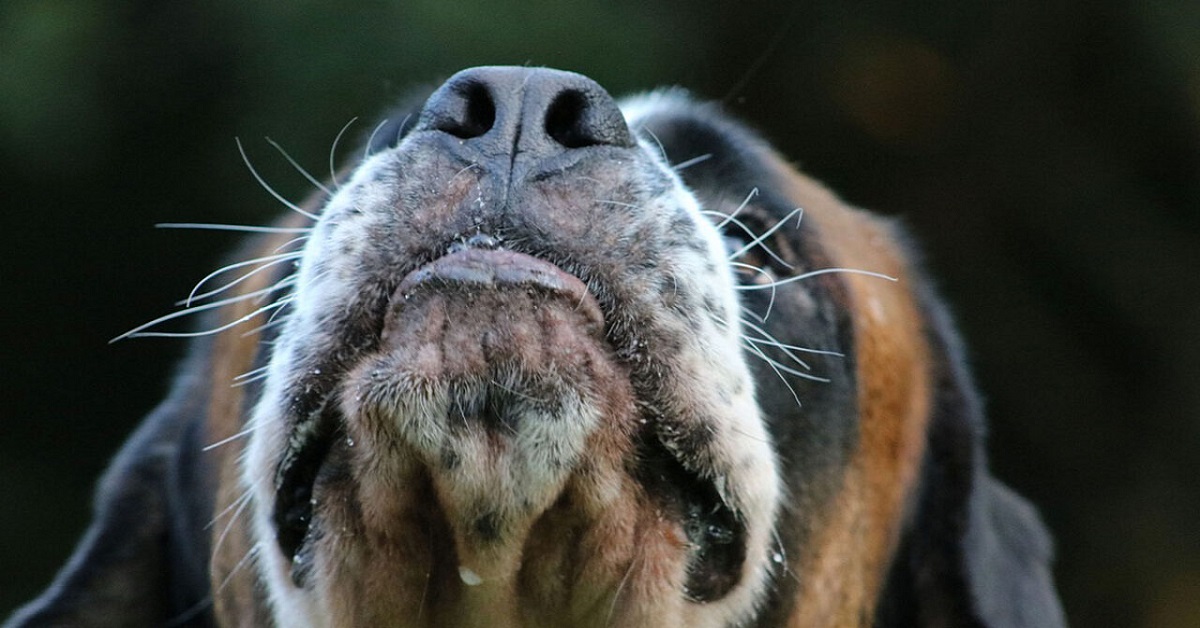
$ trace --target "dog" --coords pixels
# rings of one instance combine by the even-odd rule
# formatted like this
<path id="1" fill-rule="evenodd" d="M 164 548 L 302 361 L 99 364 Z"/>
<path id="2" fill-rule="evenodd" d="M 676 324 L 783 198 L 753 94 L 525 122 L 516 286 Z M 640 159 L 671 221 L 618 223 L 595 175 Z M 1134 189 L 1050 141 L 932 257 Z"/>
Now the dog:
<path id="1" fill-rule="evenodd" d="M 183 313 L 204 317 L 170 394 L 131 437 L 98 485 L 94 522 L 48 590 L 12 616 L 7 626 L 962 626 L 1065 626 L 1051 575 L 1052 545 L 1033 508 L 989 474 L 983 445 L 984 415 L 951 319 L 896 223 L 849 206 L 795 169 L 744 124 L 676 89 L 618 101 L 582 75 L 542 68 L 482 67 L 461 71 L 411 107 L 398 107 L 366 140 L 361 160 L 249 243 L 226 286 L 193 296 Z"/>

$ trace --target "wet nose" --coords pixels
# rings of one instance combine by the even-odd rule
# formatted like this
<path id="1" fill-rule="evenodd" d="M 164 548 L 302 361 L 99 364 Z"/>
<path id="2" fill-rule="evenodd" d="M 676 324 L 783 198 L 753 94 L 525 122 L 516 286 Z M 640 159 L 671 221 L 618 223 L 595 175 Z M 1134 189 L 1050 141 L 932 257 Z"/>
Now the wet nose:
<path id="1" fill-rule="evenodd" d="M 453 76 L 434 93 L 425 104 L 419 123 L 420 128 L 446 133 L 473 147 L 484 155 L 495 157 L 505 154 L 513 158 L 545 158 L 565 151 L 595 146 L 631 147 L 635 144 L 623 116 L 612 97 L 594 81 L 576 73 L 540 68 L 506 67 L 480 67 L 462 71 Z"/>

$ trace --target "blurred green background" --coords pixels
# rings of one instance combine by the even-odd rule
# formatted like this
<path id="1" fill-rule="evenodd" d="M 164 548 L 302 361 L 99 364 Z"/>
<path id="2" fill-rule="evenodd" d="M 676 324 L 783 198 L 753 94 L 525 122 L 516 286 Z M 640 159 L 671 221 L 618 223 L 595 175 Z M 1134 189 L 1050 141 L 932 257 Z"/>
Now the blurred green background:
<path id="1" fill-rule="evenodd" d="M 0 504 L 0 617 L 46 584 L 86 524 L 92 482 L 133 425 L 160 399 L 183 343 L 167 340 L 106 341 L 163 312 L 216 264 L 236 239 L 225 234 L 155 230 L 164 221 L 261 223 L 283 210 L 251 179 L 234 146 L 240 136 L 257 168 L 286 196 L 300 198 L 307 185 L 262 138 L 271 136 L 312 171 L 324 172 L 333 136 L 353 117 L 374 117 L 414 82 L 434 82 L 465 66 L 488 63 L 549 65 L 584 72 L 618 94 L 673 83 L 724 103 L 851 202 L 904 218 L 918 236 L 962 324 L 991 413 L 993 467 L 1039 506 L 1058 539 L 1058 583 L 1074 626 L 1200 626 L 1200 207 L 1200 4 L 1190 0 L 1058 0 L 1012 3 L 973 0 L 760 2 L 608 0 L 345 2 L 6 0 L 0 6 L 0 220 L 8 237 L 0 248 L 0 370 Z"/>

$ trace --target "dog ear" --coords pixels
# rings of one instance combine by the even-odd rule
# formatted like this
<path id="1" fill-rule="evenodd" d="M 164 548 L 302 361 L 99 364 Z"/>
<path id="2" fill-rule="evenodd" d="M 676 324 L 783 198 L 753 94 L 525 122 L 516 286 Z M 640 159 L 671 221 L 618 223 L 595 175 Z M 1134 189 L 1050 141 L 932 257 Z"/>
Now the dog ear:
<path id="1" fill-rule="evenodd" d="M 948 313 L 926 284 L 921 298 L 927 321 L 927 333 L 933 349 L 936 388 L 925 463 L 913 515 L 894 563 L 880 611 L 883 625 L 977 626 L 983 628 L 1063 627 L 1067 624 L 1051 577 L 1052 543 L 1033 506 L 991 476 L 986 467 L 982 405 L 965 364 L 964 354 Z"/>
<path id="2" fill-rule="evenodd" d="M 964 538 L 965 568 L 976 610 L 984 626 L 992 628 L 1065 626 L 1064 616 L 1053 585 L 1050 567 L 1052 548 L 1050 539 L 1032 506 L 1001 483 L 985 474 L 977 477 L 969 508 L 969 524 Z"/>
<path id="3" fill-rule="evenodd" d="M 212 507 L 204 505 L 203 472 L 199 470 L 203 412 L 195 394 L 207 387 L 196 381 L 177 380 L 174 392 L 142 425 L 126 443 L 97 486 L 93 521 L 72 555 L 45 592 L 19 610 L 5 623 L 6 628 L 33 626 L 94 626 L 211 625 L 206 572 L 196 566 L 207 564 L 207 543 L 204 531 Z"/>

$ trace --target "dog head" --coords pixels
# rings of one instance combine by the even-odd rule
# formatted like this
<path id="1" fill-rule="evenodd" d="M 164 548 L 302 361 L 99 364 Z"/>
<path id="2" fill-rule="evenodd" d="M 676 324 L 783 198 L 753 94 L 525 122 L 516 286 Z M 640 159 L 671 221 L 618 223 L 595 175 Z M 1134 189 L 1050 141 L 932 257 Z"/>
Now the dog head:
<path id="1" fill-rule="evenodd" d="M 541 69 L 488 67 L 459 72 L 413 110 L 392 115 L 371 136 L 363 159 L 278 228 L 286 232 L 258 242 L 263 268 L 240 279 L 214 330 L 277 311 L 266 327 L 200 341 L 173 396 L 126 449 L 105 482 L 95 531 L 56 586 L 25 617 L 87 618 L 115 599 L 155 619 L 286 626 L 492 626 L 1057 625 L 1062 621 L 1048 573 L 1049 546 L 1033 511 L 986 474 L 981 412 L 948 318 L 907 253 L 897 226 L 846 205 L 792 168 L 755 135 L 714 108 L 669 90 L 618 103 L 595 83 L 577 74 Z M 119 575 L 141 591 L 113 592 L 106 578 Z M 134 525 L 130 504 L 156 515 Z M 262 374 L 246 386 L 229 386 L 249 371 Z M 152 556 L 146 538 L 168 538 Z"/>

